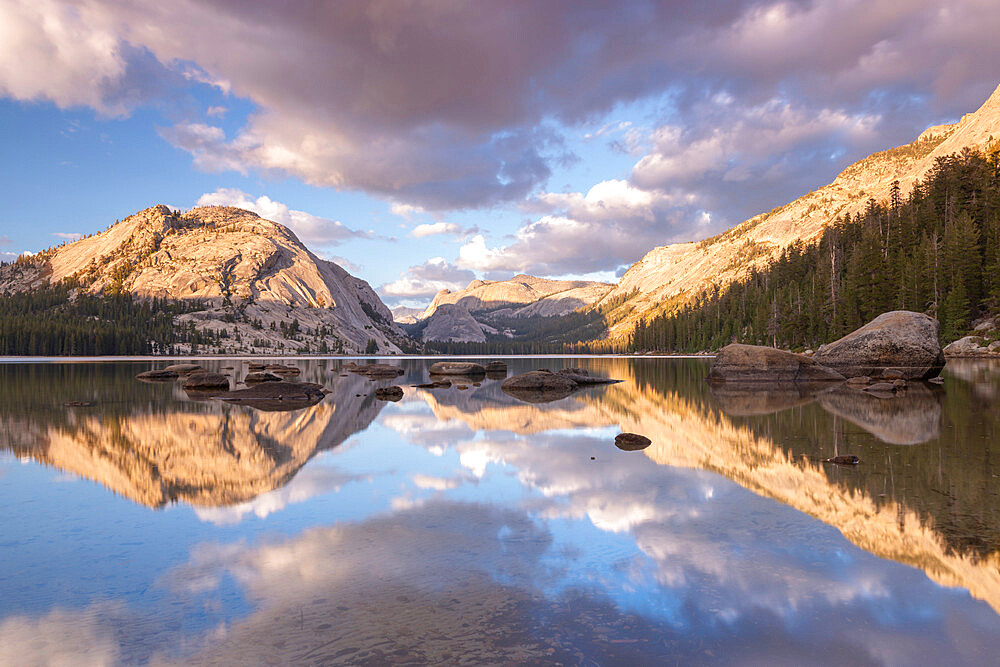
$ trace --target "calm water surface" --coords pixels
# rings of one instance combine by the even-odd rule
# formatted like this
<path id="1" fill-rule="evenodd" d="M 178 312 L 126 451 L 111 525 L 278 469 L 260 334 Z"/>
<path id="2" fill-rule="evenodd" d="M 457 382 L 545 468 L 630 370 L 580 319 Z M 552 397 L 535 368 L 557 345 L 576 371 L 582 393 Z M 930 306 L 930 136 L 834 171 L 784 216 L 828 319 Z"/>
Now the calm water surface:
<path id="1" fill-rule="evenodd" d="M 625 381 L 544 404 L 504 395 L 496 378 L 477 387 L 422 390 L 431 360 L 403 359 L 405 396 L 398 404 L 375 401 L 373 381 L 341 371 L 342 360 L 297 360 L 302 380 L 321 382 L 332 391 L 319 405 L 291 411 L 262 410 L 186 395 L 178 383 L 140 383 L 133 376 L 155 363 L 0 363 L 0 664 L 295 664 L 440 662 L 822 664 L 989 664 L 1000 654 L 1000 450 L 1000 364 L 982 361 L 949 362 L 944 387 L 912 386 L 905 396 L 884 400 L 842 388 L 815 396 L 798 389 L 712 391 L 703 381 L 709 362 L 695 359 L 510 359 L 510 373 L 542 367 L 578 366 Z M 638 453 L 617 450 L 613 437 L 622 430 L 646 434 L 654 444 Z M 848 469 L 820 461 L 835 454 L 856 454 L 863 463 Z M 215 368 L 242 378 L 243 361 L 212 360 L 204 365 Z M 93 407 L 64 407 L 72 400 L 94 401 Z"/>

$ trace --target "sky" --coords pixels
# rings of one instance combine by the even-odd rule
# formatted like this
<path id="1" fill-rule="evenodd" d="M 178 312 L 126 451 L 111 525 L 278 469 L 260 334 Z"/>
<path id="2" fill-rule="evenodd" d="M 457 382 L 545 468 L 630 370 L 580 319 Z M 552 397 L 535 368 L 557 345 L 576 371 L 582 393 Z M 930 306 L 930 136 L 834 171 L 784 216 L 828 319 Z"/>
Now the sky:
<path id="1" fill-rule="evenodd" d="M 978 107 L 1000 83 L 1000 4 L 992 0 L 869 0 L 646 2 L 397 0 L 286 2 L 270 0 L 0 0 L 0 260 L 74 240 L 157 203 L 180 209 L 212 204 L 238 205 L 288 226 L 315 252 L 368 281 L 389 306 L 425 304 L 440 288 L 459 289 L 475 278 L 506 279 L 517 273 L 613 281 L 652 247 L 707 237 L 826 184 L 847 165 L 873 152 L 909 142 L 930 125 L 954 121 Z"/>

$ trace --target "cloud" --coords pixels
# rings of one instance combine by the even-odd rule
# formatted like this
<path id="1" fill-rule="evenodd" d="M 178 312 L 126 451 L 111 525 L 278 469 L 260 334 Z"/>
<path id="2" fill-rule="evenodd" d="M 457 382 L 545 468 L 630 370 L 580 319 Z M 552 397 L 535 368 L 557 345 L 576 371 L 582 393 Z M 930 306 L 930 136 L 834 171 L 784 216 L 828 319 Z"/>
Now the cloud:
<path id="1" fill-rule="evenodd" d="M 652 247 L 705 232 L 694 220 L 702 220 L 693 214 L 698 202 L 688 197 L 679 198 L 658 190 L 645 190 L 620 179 L 599 182 L 586 193 L 544 193 L 531 203 L 531 208 L 551 212 L 520 227 L 515 234 L 515 241 L 505 246 L 490 247 L 483 235 L 477 235 L 461 246 L 456 264 L 460 267 L 486 273 L 492 277 L 498 277 L 514 272 L 547 275 L 577 274 L 613 270 L 637 260 Z"/>
<path id="2" fill-rule="evenodd" d="M 571 157 L 563 139 L 567 127 L 596 128 L 582 136 L 611 138 L 629 153 L 643 146 L 642 130 L 618 112 L 634 101 L 650 104 L 656 151 L 639 173 L 653 180 L 677 167 L 669 159 L 694 158 L 691 167 L 713 175 L 734 144 L 701 133 L 700 112 L 721 95 L 732 103 L 712 118 L 725 134 L 733 123 L 753 123 L 742 110 L 787 104 L 789 114 L 818 112 L 815 128 L 892 114 L 892 123 L 879 123 L 868 139 L 855 141 L 834 128 L 836 153 L 859 157 L 861 148 L 896 144 L 934 121 L 972 109 L 995 85 L 1000 46 L 993 27 L 1000 22 L 1000 5 L 980 0 L 869 0 L 801 0 L 713 3 L 595 3 L 584 8 L 574 2 L 432 3 L 359 0 L 288 7 L 262 1 L 175 2 L 92 0 L 73 2 L 9 0 L 0 7 L 0 94 L 20 100 L 47 100 L 64 108 L 85 105 L 107 115 L 125 115 L 138 106 L 170 98 L 163 90 L 203 84 L 250 103 L 254 110 L 243 124 L 229 129 L 192 120 L 205 115 L 195 110 L 160 130 L 164 138 L 191 154 L 201 170 L 287 174 L 317 186 L 363 190 L 400 204 L 434 211 L 498 205 L 542 192 L 554 165 Z M 825 161 L 802 171 L 816 142 L 791 138 L 775 149 L 797 154 L 777 167 L 815 182 L 831 168 Z M 746 180 L 757 176 L 751 167 L 768 162 L 759 154 L 729 176 Z M 770 150 L 766 142 L 740 150 L 741 155 Z M 716 194 L 732 181 L 716 181 Z M 811 132 L 802 119 L 792 126 Z"/>
<path id="3" fill-rule="evenodd" d="M 475 279 L 475 274 L 471 271 L 454 266 L 441 257 L 434 257 L 421 265 L 411 266 L 398 280 L 382 285 L 378 290 L 380 294 L 390 297 L 413 298 L 422 298 L 431 297 L 443 289 L 458 290 L 463 288 L 470 282 Z"/>
<path id="4" fill-rule="evenodd" d="M 210 106 L 206 111 L 206 116 L 213 117 L 224 118 L 228 110 L 226 107 L 220 106 Z"/>
<path id="5" fill-rule="evenodd" d="M 353 238 L 373 238 L 372 233 L 350 229 L 340 222 L 313 215 L 304 211 L 291 209 L 283 203 L 273 200 L 265 195 L 254 198 L 241 190 L 233 188 L 221 188 L 211 193 L 204 193 L 198 200 L 196 206 L 232 206 L 249 210 L 267 219 L 289 227 L 306 245 L 334 246 Z"/>
<path id="6" fill-rule="evenodd" d="M 421 207 L 397 202 L 392 204 L 390 209 L 391 213 L 407 220 L 411 219 L 413 215 L 425 212 Z"/>
<path id="7" fill-rule="evenodd" d="M 417 238 L 422 238 L 430 236 L 448 234 L 459 235 L 464 233 L 464 230 L 458 225 L 454 223 L 439 222 L 435 223 L 430 223 L 420 224 L 412 230 L 411 235 Z"/>
<path id="8" fill-rule="evenodd" d="M 9 237 L 5 235 L 0 236 L 0 248 L 7 247 L 13 245 L 13 240 Z"/>
<path id="9" fill-rule="evenodd" d="M 79 233 L 54 232 L 53 235 L 60 238 L 73 241 L 78 240 L 83 237 L 83 234 Z"/>

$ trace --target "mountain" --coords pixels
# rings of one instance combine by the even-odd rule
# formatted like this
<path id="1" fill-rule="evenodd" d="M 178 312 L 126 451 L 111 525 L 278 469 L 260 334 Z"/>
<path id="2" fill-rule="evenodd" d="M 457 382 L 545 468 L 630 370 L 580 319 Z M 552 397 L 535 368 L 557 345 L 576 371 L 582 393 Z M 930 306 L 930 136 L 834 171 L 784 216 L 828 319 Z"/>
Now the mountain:
<path id="1" fill-rule="evenodd" d="M 487 333 L 494 334 L 501 330 L 512 336 L 521 319 L 562 317 L 596 303 L 614 288 L 613 284 L 588 281 L 554 280 L 521 274 L 504 281 L 473 280 L 465 289 L 456 291 L 442 290 L 436 295 L 428 308 L 416 318 L 417 327 L 410 327 L 411 334 L 418 335 L 425 341 L 454 342 L 485 342 Z"/>
<path id="2" fill-rule="evenodd" d="M 487 332 L 496 334 L 497 331 L 477 321 L 461 304 L 440 304 L 427 319 L 422 322 L 424 325 L 420 333 L 421 340 L 426 341 L 451 342 L 485 342 Z"/>
<path id="3" fill-rule="evenodd" d="M 890 198 L 894 182 L 899 181 L 900 197 L 907 197 L 915 183 L 926 176 L 939 158 L 960 152 L 964 149 L 987 149 L 1000 137 L 1000 90 L 999 86 L 980 109 L 963 117 L 958 123 L 931 127 L 909 144 L 874 154 L 848 167 L 831 183 L 787 204 L 752 218 L 723 233 L 699 242 L 680 243 L 655 248 L 630 267 L 615 288 L 607 293 L 598 304 L 617 304 L 608 317 L 611 323 L 609 335 L 613 338 L 628 334 L 638 321 L 658 313 L 671 311 L 686 303 L 699 292 L 713 284 L 722 287 L 745 276 L 751 268 L 761 268 L 773 262 L 785 248 L 797 242 L 813 243 L 830 224 L 847 214 L 854 215 L 865 210 L 871 197 L 879 202 Z"/>
<path id="4" fill-rule="evenodd" d="M 399 352 L 406 338 L 372 288 L 334 263 L 321 259 L 308 250 L 288 228 L 242 209 L 229 207 L 200 207 L 181 214 L 161 204 L 139 212 L 107 228 L 104 232 L 48 250 L 0 269 L 0 293 L 23 291 L 66 280 L 88 293 L 129 293 L 141 299 L 165 299 L 189 304 L 192 311 L 177 316 L 175 325 L 202 332 L 209 341 L 205 351 L 247 352 L 360 352 L 373 340 L 380 352 Z"/>
<path id="5" fill-rule="evenodd" d="M 514 318 L 536 316 L 552 317 L 566 314 L 582 307 L 588 306 L 599 300 L 613 288 L 613 284 L 586 281 L 554 280 L 521 274 L 504 281 L 473 280 L 465 289 L 453 292 L 447 289 L 439 292 L 420 319 L 428 319 L 442 304 L 459 304 L 472 314 L 489 313 L 493 316 Z"/>
<path id="6" fill-rule="evenodd" d="M 397 306 L 390 309 L 394 322 L 401 324 L 412 324 L 416 322 L 419 316 L 424 312 L 425 308 L 418 308 L 403 306 Z"/>

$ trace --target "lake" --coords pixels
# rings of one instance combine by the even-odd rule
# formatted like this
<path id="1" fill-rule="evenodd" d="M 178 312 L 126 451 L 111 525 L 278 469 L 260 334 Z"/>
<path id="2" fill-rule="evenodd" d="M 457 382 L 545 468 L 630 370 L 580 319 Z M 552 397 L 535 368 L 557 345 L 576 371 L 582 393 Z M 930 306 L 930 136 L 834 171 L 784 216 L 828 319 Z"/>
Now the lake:
<path id="1" fill-rule="evenodd" d="M 1000 362 L 951 360 L 942 387 L 913 382 L 905 394 L 886 400 L 843 387 L 813 395 L 793 386 L 750 390 L 708 387 L 705 358 L 508 358 L 510 372 L 572 366 L 624 381 L 540 404 L 503 394 L 499 378 L 442 389 L 418 389 L 433 359 L 392 359 L 406 375 L 378 383 L 344 371 L 342 359 L 286 360 L 333 392 L 311 408 L 264 410 L 186 394 L 178 382 L 142 383 L 133 376 L 165 362 L 0 362 L 0 664 L 223 664 L 444 663 L 693 664 L 993 664 L 1000 644 Z M 654 444 L 641 451 L 619 451 L 613 440 L 622 431 L 647 435 Z M 214 358 L 201 364 L 241 379 L 247 362 Z M 376 401 L 373 388 L 390 384 L 405 386 L 400 402 Z M 822 461 L 836 455 L 858 455 L 861 464 L 847 468 Z"/>

